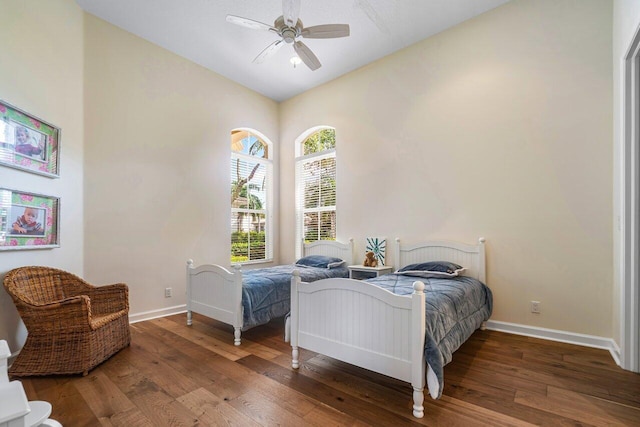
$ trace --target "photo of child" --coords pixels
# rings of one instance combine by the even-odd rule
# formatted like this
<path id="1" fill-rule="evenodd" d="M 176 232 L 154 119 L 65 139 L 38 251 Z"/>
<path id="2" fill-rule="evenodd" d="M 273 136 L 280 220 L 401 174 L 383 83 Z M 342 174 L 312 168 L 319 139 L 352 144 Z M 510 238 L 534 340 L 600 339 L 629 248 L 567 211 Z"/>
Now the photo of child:
<path id="1" fill-rule="evenodd" d="M 34 158 L 41 161 L 45 159 L 45 153 L 46 135 L 43 134 L 23 126 L 16 124 L 15 127 L 14 149 L 17 153 Z"/>
<path id="2" fill-rule="evenodd" d="M 35 117 L 24 111 L 5 103 L 0 100 L 0 164 L 18 169 L 22 169 L 37 174 L 53 177 L 59 177 L 59 153 L 61 129 L 55 126 Z M 0 251 L 2 246 L 0 242 Z"/>
<path id="3" fill-rule="evenodd" d="M 11 210 L 12 211 L 11 218 L 16 218 L 9 233 L 15 235 L 38 235 L 43 236 L 45 232 L 42 222 L 45 216 L 44 209 L 39 209 L 39 208 L 14 205 Z"/>

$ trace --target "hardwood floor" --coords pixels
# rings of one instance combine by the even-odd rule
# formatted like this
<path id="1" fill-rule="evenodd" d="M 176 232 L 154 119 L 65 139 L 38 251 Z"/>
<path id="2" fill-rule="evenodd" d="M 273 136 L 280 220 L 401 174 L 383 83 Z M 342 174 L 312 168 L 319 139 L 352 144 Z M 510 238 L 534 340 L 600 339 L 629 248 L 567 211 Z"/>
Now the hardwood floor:
<path id="1" fill-rule="evenodd" d="M 49 401 L 53 406 L 53 417 L 66 427 L 85 426 L 201 426 L 233 425 L 238 426 L 331 426 L 390 426 L 413 425 L 444 426 L 521 426 L 525 425 L 564 426 L 640 426 L 640 375 L 620 370 L 606 351 L 488 331 L 477 331 L 454 355 L 453 361 L 446 366 L 444 394 L 440 400 L 425 399 L 425 418 L 416 420 L 411 414 L 412 391 L 409 384 L 364 370 L 308 351 L 301 350 L 302 365 L 297 373 L 290 368 L 290 346 L 283 341 L 282 320 L 244 332 L 242 346 L 234 347 L 231 327 L 195 314 L 193 326 L 186 327 L 186 314 L 131 324 L 132 344 L 86 375 L 21 379 L 29 399 Z"/>

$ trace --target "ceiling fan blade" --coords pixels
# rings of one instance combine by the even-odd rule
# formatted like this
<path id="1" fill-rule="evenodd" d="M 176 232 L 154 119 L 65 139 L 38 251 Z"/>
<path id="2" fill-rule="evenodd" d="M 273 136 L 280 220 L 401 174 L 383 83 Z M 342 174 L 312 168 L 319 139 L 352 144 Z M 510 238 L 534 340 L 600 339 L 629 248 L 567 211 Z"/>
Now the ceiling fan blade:
<path id="1" fill-rule="evenodd" d="M 313 71 L 321 67 L 321 63 L 312 51 L 305 44 L 300 41 L 296 41 L 293 45 L 295 51 L 302 61 Z"/>
<path id="2" fill-rule="evenodd" d="M 283 3 L 283 16 L 285 24 L 290 27 L 295 27 L 299 17 L 300 11 L 300 0 L 283 0 L 282 5 Z"/>
<path id="3" fill-rule="evenodd" d="M 261 22 L 246 18 L 233 15 L 226 15 L 226 21 L 234 24 L 253 29 L 262 30 L 273 31 L 277 33 L 277 29 L 267 24 Z"/>
<path id="4" fill-rule="evenodd" d="M 320 25 L 304 28 L 301 33 L 302 37 L 309 38 L 323 39 L 328 38 L 333 38 L 346 37 L 350 35 L 350 28 L 348 24 L 326 24 L 324 25 Z"/>
<path id="5" fill-rule="evenodd" d="M 284 43 L 283 40 L 276 40 L 264 49 L 260 54 L 256 56 L 252 62 L 258 64 L 263 62 L 269 57 L 276 53 Z"/>

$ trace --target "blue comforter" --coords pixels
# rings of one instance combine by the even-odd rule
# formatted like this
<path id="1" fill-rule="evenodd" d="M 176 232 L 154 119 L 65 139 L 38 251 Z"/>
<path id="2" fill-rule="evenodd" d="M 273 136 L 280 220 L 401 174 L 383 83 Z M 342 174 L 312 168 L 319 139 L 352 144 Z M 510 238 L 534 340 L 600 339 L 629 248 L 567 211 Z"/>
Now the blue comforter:
<path id="1" fill-rule="evenodd" d="M 348 277 L 350 273 L 346 267 L 332 268 L 333 269 L 302 266 L 291 264 L 243 271 L 242 303 L 243 307 L 243 331 L 252 327 L 268 323 L 272 319 L 285 316 L 290 310 L 290 298 L 291 278 L 294 270 L 298 269 L 302 281 L 309 282 L 327 278 Z"/>
<path id="2" fill-rule="evenodd" d="M 443 367 L 451 361 L 453 352 L 471 336 L 475 330 L 479 328 L 482 322 L 488 320 L 492 312 L 492 294 L 490 289 L 481 282 L 474 278 L 461 276 L 450 278 L 426 278 L 393 274 L 389 274 L 366 281 L 400 295 L 409 295 L 413 293 L 413 282 L 421 281 L 425 284 L 426 316 L 425 358 L 437 376 L 440 387 L 438 398 L 441 394 L 443 387 Z"/>

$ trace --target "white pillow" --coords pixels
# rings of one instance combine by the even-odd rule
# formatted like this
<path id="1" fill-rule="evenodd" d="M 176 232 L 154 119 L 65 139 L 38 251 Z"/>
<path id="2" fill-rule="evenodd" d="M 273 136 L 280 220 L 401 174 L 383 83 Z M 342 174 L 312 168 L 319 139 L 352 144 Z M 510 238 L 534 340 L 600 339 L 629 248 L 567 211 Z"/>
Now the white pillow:
<path id="1" fill-rule="evenodd" d="M 327 264 L 327 268 L 331 269 L 340 267 L 346 264 L 346 261 L 342 260 L 344 261 L 334 262 Z"/>

